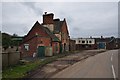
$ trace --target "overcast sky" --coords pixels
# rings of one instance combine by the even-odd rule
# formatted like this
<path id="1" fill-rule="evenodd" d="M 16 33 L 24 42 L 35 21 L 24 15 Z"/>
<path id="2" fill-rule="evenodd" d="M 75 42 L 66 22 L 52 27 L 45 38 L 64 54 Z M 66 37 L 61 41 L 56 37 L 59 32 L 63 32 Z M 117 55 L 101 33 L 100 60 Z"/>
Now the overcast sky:
<path id="1" fill-rule="evenodd" d="M 27 34 L 28 32 L 32 27 L 36 21 L 40 21 L 38 22 L 42 23 L 42 16 L 44 12 L 53 13 L 55 14 L 54 18 L 60 18 L 62 21 L 64 17 L 65 18 L 66 18 L 69 31 L 71 38 L 83 37 L 96 36 L 100 37 L 101 35 L 104 36 L 108 37 L 113 36 L 117 37 L 118 35 L 118 3 L 116 2 L 6 2 L 2 3 L 2 17 L 0 21 L 0 24 L 2 24 L 2 32 L 6 32 L 11 34 L 15 33 L 21 36 L 23 36 Z"/>

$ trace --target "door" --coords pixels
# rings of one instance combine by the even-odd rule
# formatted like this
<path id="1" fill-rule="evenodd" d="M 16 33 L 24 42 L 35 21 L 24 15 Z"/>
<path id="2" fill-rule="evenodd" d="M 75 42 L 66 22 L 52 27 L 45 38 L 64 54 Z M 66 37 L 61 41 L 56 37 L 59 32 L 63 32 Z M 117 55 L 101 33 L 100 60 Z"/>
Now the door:
<path id="1" fill-rule="evenodd" d="M 62 53 L 62 44 L 60 42 L 60 53 Z"/>
<path id="2" fill-rule="evenodd" d="M 99 45 L 99 49 L 105 49 L 105 43 L 101 42 L 102 43 L 99 43 L 98 47 Z"/>
<path id="3" fill-rule="evenodd" d="M 39 46 L 38 49 L 38 57 L 44 57 L 45 55 L 45 46 Z"/>

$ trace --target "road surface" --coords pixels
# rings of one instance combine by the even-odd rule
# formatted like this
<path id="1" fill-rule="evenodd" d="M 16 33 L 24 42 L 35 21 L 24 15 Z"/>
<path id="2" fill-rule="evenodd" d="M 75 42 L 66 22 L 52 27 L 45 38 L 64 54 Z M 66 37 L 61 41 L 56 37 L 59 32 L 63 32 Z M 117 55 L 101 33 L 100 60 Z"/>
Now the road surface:
<path id="1" fill-rule="evenodd" d="M 118 78 L 118 50 L 109 50 L 111 51 L 104 52 L 94 56 L 88 58 L 82 61 L 78 62 L 71 66 L 67 68 L 52 76 L 52 78 Z"/>

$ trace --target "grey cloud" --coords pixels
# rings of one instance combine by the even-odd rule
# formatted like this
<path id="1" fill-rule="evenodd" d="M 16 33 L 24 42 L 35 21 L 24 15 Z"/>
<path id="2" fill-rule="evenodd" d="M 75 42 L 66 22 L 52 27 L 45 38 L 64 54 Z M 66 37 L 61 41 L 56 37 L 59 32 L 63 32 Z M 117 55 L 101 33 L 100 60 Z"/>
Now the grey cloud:
<path id="1" fill-rule="evenodd" d="M 5 5 L 4 7 L 3 24 L 5 25 L 4 30 L 5 31 L 12 33 L 17 32 L 21 35 L 23 34 L 23 35 L 28 32 L 35 22 L 35 21 L 40 20 L 41 23 L 42 21 L 42 15 L 44 11 L 52 12 L 55 14 L 55 18 L 59 18 L 61 19 L 66 18 L 69 30 L 70 36 L 73 37 L 82 37 L 97 36 L 101 36 L 101 35 L 105 36 L 109 36 L 113 35 L 117 36 L 118 32 L 117 19 L 118 18 L 117 13 L 117 3 L 109 3 L 99 2 L 101 3 L 95 2 L 85 2 L 79 3 L 81 2 L 75 3 L 76 2 L 67 3 L 69 2 L 61 3 L 50 3 L 46 2 L 46 3 L 41 2 L 37 3 L 33 2 L 27 2 L 23 3 L 18 3 L 22 5 L 18 5 L 15 3 L 13 3 L 10 5 L 6 3 L 3 5 Z M 11 26 L 16 29 L 7 29 Z M 14 7 L 15 5 L 16 7 L 16 8 Z M 16 28 L 14 27 L 17 26 Z"/>
<path id="2" fill-rule="evenodd" d="M 11 24 L 7 23 L 9 24 L 5 24 L 1 25 L 4 26 L 2 29 L 3 32 L 7 32 L 11 34 L 14 34 L 15 33 L 21 36 L 26 35 L 30 29 L 27 28 L 27 25 L 23 24 L 18 24 L 16 23 L 12 24 L 14 23 Z M 17 28 L 16 26 L 17 24 Z"/>
<path id="3" fill-rule="evenodd" d="M 8 32 L 12 34 L 14 33 L 18 33 L 18 35 L 22 35 L 27 34 L 27 33 L 29 30 L 38 19 L 39 22 L 40 18 L 37 16 L 27 8 L 24 6 L 20 4 L 22 3 L 3 3 L 2 10 L 3 15 L 2 16 L 3 20 L 2 18 L 2 31 L 4 32 Z"/>
<path id="4" fill-rule="evenodd" d="M 0 3 L 0 31 L 2 31 L 2 3 Z"/>
<path id="5" fill-rule="evenodd" d="M 34 2 L 23 2 L 25 3 L 20 3 L 23 4 L 25 6 L 26 6 L 31 9 L 34 10 L 32 11 L 38 15 L 36 16 L 39 16 L 43 14 L 43 10 L 36 6 L 35 7 L 36 3 Z"/>

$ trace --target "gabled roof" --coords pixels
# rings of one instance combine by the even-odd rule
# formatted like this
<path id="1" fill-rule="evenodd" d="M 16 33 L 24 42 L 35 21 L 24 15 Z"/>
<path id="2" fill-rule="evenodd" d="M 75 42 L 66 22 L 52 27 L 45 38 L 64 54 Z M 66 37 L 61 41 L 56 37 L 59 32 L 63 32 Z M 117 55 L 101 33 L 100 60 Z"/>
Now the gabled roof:
<path id="1" fill-rule="evenodd" d="M 67 23 L 65 17 L 63 21 L 64 22 L 67 27 Z M 67 32 L 69 35 L 68 27 L 65 28 L 67 28 Z"/>
<path id="2" fill-rule="evenodd" d="M 28 36 L 33 29 L 37 27 L 40 27 L 39 30 L 40 28 L 43 29 L 42 25 L 37 21 L 36 22 L 31 29 L 26 36 Z M 45 32 L 44 29 L 43 31 Z"/>
<path id="3" fill-rule="evenodd" d="M 42 29 L 43 32 L 47 33 L 50 38 L 52 38 L 52 41 L 59 41 L 59 39 L 51 32 L 50 31 L 48 28 L 43 26 L 37 21 L 32 28 L 28 33 L 26 37 L 29 35 L 32 30 L 36 27 L 39 27 L 36 29 Z M 34 36 L 30 36 L 32 37 L 36 36 L 35 34 Z M 30 37 L 30 39 L 31 39 L 31 38 Z"/>

